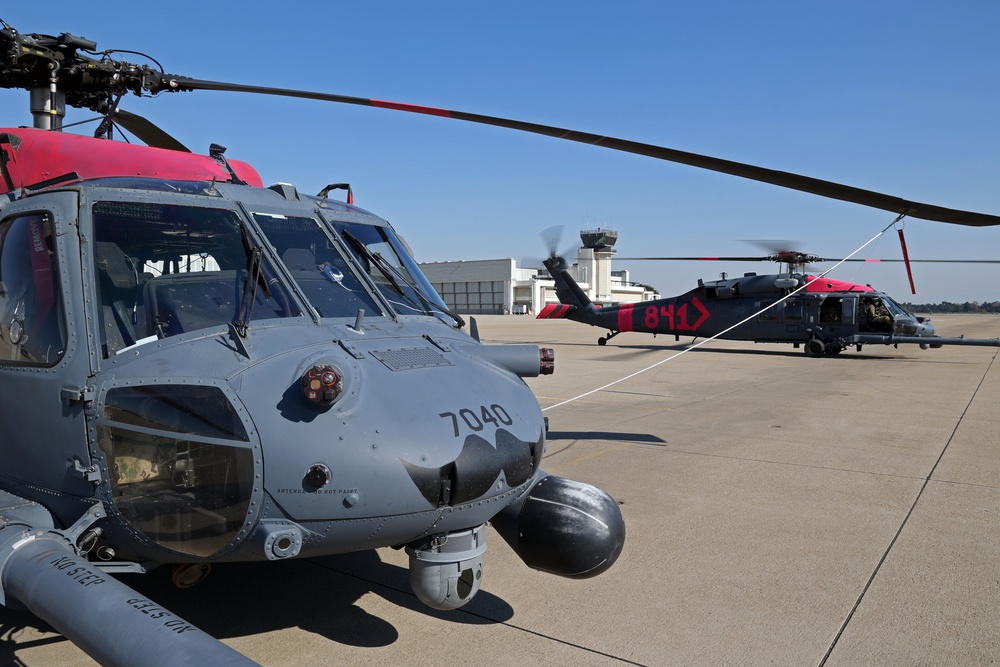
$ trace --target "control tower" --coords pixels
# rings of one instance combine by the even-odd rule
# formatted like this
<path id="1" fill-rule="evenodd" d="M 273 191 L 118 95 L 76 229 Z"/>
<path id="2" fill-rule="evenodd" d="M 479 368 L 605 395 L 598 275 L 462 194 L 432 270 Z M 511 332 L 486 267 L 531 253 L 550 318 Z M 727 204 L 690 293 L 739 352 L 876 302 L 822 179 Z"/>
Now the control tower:
<path id="1" fill-rule="evenodd" d="M 614 245 L 618 237 L 617 231 L 609 228 L 584 229 L 580 233 L 582 245 L 578 253 L 578 264 L 588 277 L 587 281 L 591 283 L 592 299 L 596 302 L 610 305 L 613 301 L 611 283 L 611 258 L 616 252 Z"/>
<path id="2" fill-rule="evenodd" d="M 595 250 L 595 252 L 605 252 L 613 254 L 615 250 L 613 247 L 617 240 L 618 234 L 616 230 L 605 228 L 595 228 L 597 229 L 582 230 L 580 234 L 584 248 L 590 248 Z"/>

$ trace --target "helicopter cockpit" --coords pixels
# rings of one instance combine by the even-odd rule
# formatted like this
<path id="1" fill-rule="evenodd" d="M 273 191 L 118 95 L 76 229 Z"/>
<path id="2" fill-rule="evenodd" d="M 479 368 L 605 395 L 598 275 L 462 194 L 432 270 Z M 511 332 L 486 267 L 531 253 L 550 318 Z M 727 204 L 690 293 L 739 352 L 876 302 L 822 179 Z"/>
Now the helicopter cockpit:
<path id="1" fill-rule="evenodd" d="M 252 212 L 253 229 L 241 209 L 206 206 L 204 197 L 197 204 L 102 200 L 93 203 L 94 249 L 104 358 L 141 343 L 213 326 L 286 317 L 353 318 L 362 310 L 365 317 L 382 317 L 388 313 L 429 315 L 444 310 L 438 297 L 391 228 L 364 223 L 341 221 L 333 215 L 322 221 L 313 217 L 270 212 Z M 277 264 L 263 252 L 260 238 L 281 262 Z"/>
<path id="2" fill-rule="evenodd" d="M 859 331 L 866 332 L 892 333 L 894 329 L 894 317 L 886 303 L 888 299 L 884 300 L 878 296 L 866 295 L 860 298 L 858 303 L 859 311 Z"/>

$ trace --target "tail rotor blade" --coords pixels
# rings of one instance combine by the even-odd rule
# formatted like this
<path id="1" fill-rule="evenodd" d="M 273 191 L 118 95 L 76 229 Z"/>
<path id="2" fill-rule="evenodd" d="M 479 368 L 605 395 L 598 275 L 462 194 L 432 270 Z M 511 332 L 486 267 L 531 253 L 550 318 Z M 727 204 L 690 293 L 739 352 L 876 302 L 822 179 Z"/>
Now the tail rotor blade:
<path id="1" fill-rule="evenodd" d="M 543 241 L 546 252 L 551 255 L 558 254 L 560 245 L 561 245 L 565 230 L 564 225 L 557 225 L 544 229 L 540 234 Z"/>

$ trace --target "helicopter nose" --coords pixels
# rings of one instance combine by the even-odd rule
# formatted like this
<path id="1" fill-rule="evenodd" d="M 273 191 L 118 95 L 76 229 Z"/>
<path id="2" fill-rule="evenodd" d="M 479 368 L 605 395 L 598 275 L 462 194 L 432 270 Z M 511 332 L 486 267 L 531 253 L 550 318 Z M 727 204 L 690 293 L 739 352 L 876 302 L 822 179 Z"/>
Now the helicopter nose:
<path id="1" fill-rule="evenodd" d="M 422 467 L 404 460 L 403 463 L 411 479 L 421 493 L 433 506 L 458 505 L 478 499 L 487 494 L 502 473 L 508 486 L 515 487 L 527 481 L 539 466 L 543 447 L 543 440 L 533 443 L 522 441 L 503 429 L 497 429 L 495 446 L 481 436 L 473 434 L 467 437 L 460 453 L 451 463 L 435 468 Z"/>

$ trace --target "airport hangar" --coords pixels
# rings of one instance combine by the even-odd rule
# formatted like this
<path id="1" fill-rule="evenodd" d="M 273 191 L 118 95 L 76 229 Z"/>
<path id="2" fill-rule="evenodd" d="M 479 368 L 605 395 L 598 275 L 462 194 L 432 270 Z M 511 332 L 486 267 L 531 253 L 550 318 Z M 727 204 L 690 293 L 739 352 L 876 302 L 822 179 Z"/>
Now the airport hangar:
<path id="1" fill-rule="evenodd" d="M 538 314 L 546 304 L 559 303 L 552 280 L 544 267 L 518 267 L 512 258 L 450 261 L 420 263 L 420 267 L 450 310 L 465 314 Z M 631 283 L 628 270 L 612 271 L 611 260 L 615 253 L 616 231 L 601 228 L 581 231 L 582 246 L 578 249 L 577 260 L 568 270 L 591 300 L 598 306 L 606 306 L 637 302 L 659 298 L 657 293 L 647 286 Z"/>

